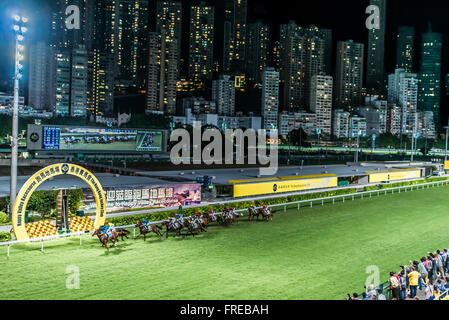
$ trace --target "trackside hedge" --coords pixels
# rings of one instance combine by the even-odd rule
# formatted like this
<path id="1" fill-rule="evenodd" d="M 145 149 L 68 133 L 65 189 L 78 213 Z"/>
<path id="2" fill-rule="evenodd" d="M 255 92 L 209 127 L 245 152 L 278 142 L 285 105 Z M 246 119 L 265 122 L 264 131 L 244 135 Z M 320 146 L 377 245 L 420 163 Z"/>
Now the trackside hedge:
<path id="1" fill-rule="evenodd" d="M 380 186 L 380 189 L 384 190 L 387 189 L 416 185 L 428 183 L 442 182 L 447 181 L 449 180 L 449 178 L 441 177 L 439 178 L 433 178 L 420 180 L 403 182 L 390 184 L 385 184 Z"/>
<path id="2" fill-rule="evenodd" d="M 12 237 L 10 233 L 8 232 L 0 232 L 0 242 L 7 242 L 12 240 Z"/>
<path id="3" fill-rule="evenodd" d="M 246 201 L 226 204 L 224 205 L 216 205 L 197 208 L 183 209 L 181 213 L 185 216 L 191 216 L 198 212 L 201 214 L 208 213 L 210 209 L 216 212 L 222 212 L 225 208 L 246 209 L 253 205 L 259 206 L 266 205 L 272 205 L 281 204 L 289 202 L 308 200 L 335 196 L 356 193 L 357 189 L 343 189 L 333 191 L 292 196 L 275 198 L 255 201 Z M 116 226 L 125 225 L 131 225 L 144 218 L 153 221 L 159 221 L 166 220 L 169 216 L 174 216 L 177 211 L 161 211 L 163 212 L 158 212 L 146 214 L 138 214 L 127 216 L 109 218 L 108 220 Z"/>
<path id="4" fill-rule="evenodd" d="M 210 209 L 216 212 L 221 212 L 225 210 L 225 208 L 234 208 L 238 210 L 248 208 L 255 203 L 251 201 L 247 201 L 245 202 L 241 202 L 231 203 L 224 205 L 216 205 L 204 207 L 196 208 L 187 208 L 180 211 L 165 211 L 157 212 L 146 214 L 138 214 L 127 216 L 108 218 L 108 221 L 118 226 L 123 225 L 131 225 L 144 218 L 153 221 L 160 221 L 165 220 L 169 217 L 174 215 L 179 212 L 186 216 L 192 216 L 197 212 L 201 214 L 208 213 Z"/>

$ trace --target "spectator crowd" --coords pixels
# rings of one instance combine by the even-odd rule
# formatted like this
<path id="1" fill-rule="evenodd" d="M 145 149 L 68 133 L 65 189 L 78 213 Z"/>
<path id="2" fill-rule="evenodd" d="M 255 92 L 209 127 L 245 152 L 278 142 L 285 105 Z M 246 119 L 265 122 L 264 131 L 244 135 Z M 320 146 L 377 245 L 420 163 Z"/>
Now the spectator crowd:
<path id="1" fill-rule="evenodd" d="M 387 300 L 386 293 L 393 300 L 440 300 L 441 295 L 449 291 L 449 250 L 445 249 L 442 251 L 438 250 L 433 253 L 429 253 L 427 257 L 423 257 L 418 261 L 410 261 L 410 266 L 400 266 L 400 272 L 390 271 L 388 283 L 383 286 L 376 288 L 372 285 L 366 288 L 365 292 L 360 295 L 355 292 L 352 296 L 348 295 L 348 300 Z"/>

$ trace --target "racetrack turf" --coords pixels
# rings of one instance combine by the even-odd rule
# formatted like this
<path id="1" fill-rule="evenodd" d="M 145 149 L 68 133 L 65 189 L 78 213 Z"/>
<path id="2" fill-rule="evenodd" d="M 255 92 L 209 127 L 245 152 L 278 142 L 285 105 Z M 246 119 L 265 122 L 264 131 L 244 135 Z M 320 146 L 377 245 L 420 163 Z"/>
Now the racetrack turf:
<path id="1" fill-rule="evenodd" d="M 375 265 L 381 269 L 381 281 L 387 280 L 389 272 L 429 252 L 449 246 L 449 235 L 447 229 L 449 222 L 449 186 L 378 197 L 310 208 L 290 209 L 287 213 L 277 212 L 272 223 L 250 223 L 243 219 L 239 224 L 229 228 L 218 226 L 210 227 L 208 233 L 195 238 L 159 240 L 153 236 L 149 242 L 129 240 L 106 253 L 96 238 L 84 237 L 82 247 L 77 238 L 45 242 L 45 253 L 40 252 L 40 244 L 19 245 L 11 247 L 11 258 L 6 258 L 6 247 L 0 247 L 0 299 L 255 299 L 344 299 L 347 293 L 362 292 L 367 275 L 365 271 L 368 266 Z M 67 266 L 77 266 L 80 270 L 80 290 L 70 290 L 66 288 Z"/>

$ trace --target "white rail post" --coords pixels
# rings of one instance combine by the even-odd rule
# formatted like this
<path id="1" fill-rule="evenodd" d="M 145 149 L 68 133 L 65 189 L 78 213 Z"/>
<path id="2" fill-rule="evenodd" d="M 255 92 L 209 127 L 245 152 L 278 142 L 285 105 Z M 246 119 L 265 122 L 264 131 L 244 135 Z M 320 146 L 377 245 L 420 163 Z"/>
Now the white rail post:
<path id="1" fill-rule="evenodd" d="M 44 252 L 44 242 L 45 241 L 41 240 L 41 252 Z"/>
<path id="2" fill-rule="evenodd" d="M 285 213 L 287 209 L 286 210 L 287 206 L 285 204 L 284 209 L 284 213 Z"/>
<path id="3" fill-rule="evenodd" d="M 299 208 L 296 210 L 300 211 L 300 204 L 299 202 L 297 207 Z"/>
<path id="4" fill-rule="evenodd" d="M 80 246 L 82 246 L 82 234 L 80 234 Z"/>
<path id="5" fill-rule="evenodd" d="M 7 250 L 7 257 L 10 257 L 10 246 L 8 243 Z"/>
<path id="6" fill-rule="evenodd" d="M 136 228 L 133 228 L 134 235 L 134 239 L 136 236 Z"/>

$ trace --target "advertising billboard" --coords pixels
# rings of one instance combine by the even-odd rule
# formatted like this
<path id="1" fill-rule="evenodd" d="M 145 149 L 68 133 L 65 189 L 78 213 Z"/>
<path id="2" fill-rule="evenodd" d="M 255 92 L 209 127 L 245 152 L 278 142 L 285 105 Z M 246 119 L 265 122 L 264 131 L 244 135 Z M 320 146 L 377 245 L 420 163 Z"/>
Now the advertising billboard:
<path id="1" fill-rule="evenodd" d="M 107 212 L 116 212 L 130 209 L 149 208 L 166 208 L 201 204 L 201 184 L 176 184 L 174 185 L 158 185 L 136 186 L 130 186 L 126 188 L 106 187 L 104 188 L 106 196 L 107 208 Z M 90 189 L 82 189 L 86 197 L 83 210 L 89 211 L 95 209 L 96 206 L 93 195 Z"/>
<path id="2" fill-rule="evenodd" d="M 50 150 L 73 151 L 110 151 L 159 152 L 163 152 L 163 131 L 131 129 L 92 128 L 82 127 L 55 127 L 43 126 L 43 150 Z"/>
<path id="3" fill-rule="evenodd" d="M 257 182 L 253 180 L 251 183 L 242 183 L 233 185 L 234 193 L 234 197 L 240 197 L 272 194 L 292 192 L 308 190 L 330 188 L 338 186 L 338 178 L 334 175 L 323 175 L 321 176 L 310 176 L 306 178 L 297 177 L 295 180 L 286 180 L 286 178 L 277 178 L 270 181 L 265 181 Z"/>
<path id="4" fill-rule="evenodd" d="M 400 169 L 396 170 L 392 170 L 379 172 L 367 172 L 369 175 L 369 183 L 376 183 L 383 182 L 396 181 L 414 179 L 421 178 L 421 169 Z"/>

